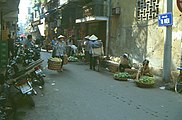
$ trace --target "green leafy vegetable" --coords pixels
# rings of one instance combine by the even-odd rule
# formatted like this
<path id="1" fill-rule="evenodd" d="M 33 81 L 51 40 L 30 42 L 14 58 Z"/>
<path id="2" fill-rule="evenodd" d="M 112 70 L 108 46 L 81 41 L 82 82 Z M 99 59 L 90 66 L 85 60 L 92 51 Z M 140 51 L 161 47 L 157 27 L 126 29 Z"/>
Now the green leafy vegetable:
<path id="1" fill-rule="evenodd" d="M 116 78 L 130 78 L 131 76 L 129 73 L 125 72 L 121 72 L 119 73 L 115 73 L 114 76 Z"/>
<path id="2" fill-rule="evenodd" d="M 153 77 L 145 76 L 141 76 L 139 80 L 138 81 L 138 82 L 148 84 L 154 84 L 155 82 Z"/>

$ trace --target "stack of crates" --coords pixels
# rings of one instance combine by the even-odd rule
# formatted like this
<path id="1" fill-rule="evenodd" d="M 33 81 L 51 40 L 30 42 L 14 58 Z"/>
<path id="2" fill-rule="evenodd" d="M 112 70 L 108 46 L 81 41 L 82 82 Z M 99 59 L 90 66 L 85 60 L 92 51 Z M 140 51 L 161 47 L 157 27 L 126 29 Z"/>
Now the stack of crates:
<path id="1" fill-rule="evenodd" d="M 8 62 L 8 41 L 2 40 L 0 40 L 0 68 L 5 68 L 7 66 Z"/>

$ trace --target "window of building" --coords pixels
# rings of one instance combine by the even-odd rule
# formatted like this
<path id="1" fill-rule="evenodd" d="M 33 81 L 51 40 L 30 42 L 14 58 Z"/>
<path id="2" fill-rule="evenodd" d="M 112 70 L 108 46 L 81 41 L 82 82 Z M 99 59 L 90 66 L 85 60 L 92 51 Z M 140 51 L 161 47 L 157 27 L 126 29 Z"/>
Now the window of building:
<path id="1" fill-rule="evenodd" d="M 157 19 L 159 12 L 159 0 L 137 0 L 137 5 L 136 3 L 137 7 L 136 7 L 137 9 L 136 10 L 137 20 L 144 21 L 142 20 Z"/>

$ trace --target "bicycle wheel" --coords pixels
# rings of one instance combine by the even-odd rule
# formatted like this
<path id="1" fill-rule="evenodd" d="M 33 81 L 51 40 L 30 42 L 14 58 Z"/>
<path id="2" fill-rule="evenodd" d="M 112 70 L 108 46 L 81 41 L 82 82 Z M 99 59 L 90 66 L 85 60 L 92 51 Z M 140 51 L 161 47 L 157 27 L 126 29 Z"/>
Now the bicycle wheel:
<path id="1" fill-rule="evenodd" d="M 182 81 L 181 80 L 177 80 L 175 83 L 175 92 L 180 93 L 182 93 Z"/>

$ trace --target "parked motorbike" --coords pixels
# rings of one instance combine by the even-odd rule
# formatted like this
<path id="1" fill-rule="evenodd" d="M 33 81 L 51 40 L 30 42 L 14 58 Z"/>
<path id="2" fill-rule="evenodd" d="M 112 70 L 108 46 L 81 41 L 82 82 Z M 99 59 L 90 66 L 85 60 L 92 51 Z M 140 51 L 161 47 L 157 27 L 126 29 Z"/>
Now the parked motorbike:
<path id="1" fill-rule="evenodd" d="M 13 85 L 16 89 L 20 91 L 20 92 L 23 96 L 25 98 L 26 96 L 27 100 L 27 101 L 30 105 L 30 106 L 34 107 L 35 105 L 35 104 L 32 98 L 32 95 L 37 95 L 37 93 L 32 86 L 32 81 L 30 77 L 29 76 L 26 76 L 22 77 L 17 80 L 16 81 Z"/>
<path id="2" fill-rule="evenodd" d="M 33 60 L 37 60 L 40 59 L 40 55 L 41 49 L 39 46 L 40 45 L 34 45 L 32 48 L 34 52 L 33 59 Z"/>
<path id="3" fill-rule="evenodd" d="M 43 86 L 45 82 L 44 81 L 45 74 L 43 72 L 40 67 L 41 66 L 37 66 L 36 68 L 35 66 L 33 73 L 32 71 L 31 76 L 33 80 L 32 81 L 34 85 L 36 85 Z"/>
<path id="4" fill-rule="evenodd" d="M 29 73 L 25 70 L 24 70 L 17 72 L 19 73 L 15 72 L 14 66 L 16 65 L 16 61 L 12 60 L 8 66 L 7 67 L 6 75 L 6 79 L 9 84 L 13 86 L 18 90 L 19 90 L 21 94 L 30 99 L 27 99 L 27 102 L 28 100 L 31 106 L 35 106 L 35 104 L 32 98 L 31 97 L 32 94 L 35 94 L 36 96 L 37 92 L 33 89 L 32 84 L 32 80 L 30 74 L 31 73 Z M 16 67 L 18 67 L 17 65 Z"/>
<path id="5" fill-rule="evenodd" d="M 25 49 L 25 64 L 27 65 L 31 63 L 32 62 L 33 62 L 34 51 L 32 49 L 28 48 L 29 49 Z"/>
<path id="6" fill-rule="evenodd" d="M 22 94 L 23 98 L 25 98 L 28 103 L 33 107 L 35 106 L 35 104 L 32 98 L 32 95 L 37 95 L 37 93 L 33 87 L 34 82 L 35 83 L 38 83 L 38 85 L 44 85 L 44 78 L 45 76 L 43 72 L 40 68 L 40 63 L 44 60 L 39 60 L 40 58 L 40 50 L 38 46 L 32 47 L 33 48 L 24 49 L 22 45 L 17 45 L 16 48 L 16 54 L 13 58 L 9 60 L 9 65 L 8 63 L 5 77 L 7 81 L 8 85 L 12 86 L 18 90 L 21 96 Z"/>
<path id="7" fill-rule="evenodd" d="M 15 56 L 19 55 L 23 55 L 24 53 L 24 48 L 22 43 L 18 42 L 16 43 L 15 44 Z"/>
<path id="8" fill-rule="evenodd" d="M 0 120 L 13 120 L 15 116 L 16 110 L 16 108 L 14 102 L 10 93 L 10 86 L 8 84 L 4 83 L 3 85 L 0 85 L 0 89 L 1 87 L 0 92 Z"/>

